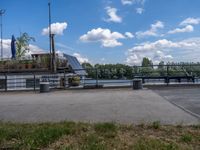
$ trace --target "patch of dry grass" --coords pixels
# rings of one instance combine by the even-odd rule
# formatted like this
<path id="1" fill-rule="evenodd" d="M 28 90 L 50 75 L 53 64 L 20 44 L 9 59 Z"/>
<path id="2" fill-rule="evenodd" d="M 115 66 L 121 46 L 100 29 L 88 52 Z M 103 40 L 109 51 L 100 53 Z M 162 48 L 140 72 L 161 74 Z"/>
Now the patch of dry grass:
<path id="1" fill-rule="evenodd" d="M 72 150 L 108 150 L 112 149 L 121 150 L 175 150 L 200 150 L 200 126 L 162 126 L 157 122 L 150 125 L 140 124 L 142 125 L 120 125 L 112 123 L 106 123 L 90 124 L 82 123 L 62 122 L 64 123 L 30 124 L 20 124 L 0 123 L 0 148 L 27 149 L 33 149 Z"/>

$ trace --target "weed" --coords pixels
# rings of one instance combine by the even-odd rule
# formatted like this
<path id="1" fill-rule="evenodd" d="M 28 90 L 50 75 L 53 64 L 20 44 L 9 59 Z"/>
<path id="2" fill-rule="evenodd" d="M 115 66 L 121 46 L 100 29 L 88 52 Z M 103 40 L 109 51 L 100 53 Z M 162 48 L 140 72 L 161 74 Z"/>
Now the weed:
<path id="1" fill-rule="evenodd" d="M 156 129 L 160 129 L 161 125 L 159 121 L 156 121 L 152 123 L 152 128 Z"/>
<path id="2" fill-rule="evenodd" d="M 176 144 L 172 143 L 165 143 L 159 140 L 153 139 L 141 138 L 136 142 L 137 143 L 133 145 L 133 149 L 136 150 L 178 150 L 179 148 Z"/>
<path id="3" fill-rule="evenodd" d="M 116 136 L 117 130 L 117 126 L 113 123 L 97 123 L 99 124 L 95 124 L 94 127 L 94 128 L 97 133 L 98 134 L 108 138 L 112 138 Z"/>
<path id="4" fill-rule="evenodd" d="M 187 143 L 191 142 L 192 140 L 192 136 L 188 134 L 185 134 L 181 136 L 181 141 Z"/>
<path id="5" fill-rule="evenodd" d="M 85 142 L 81 149 L 84 150 L 105 150 L 106 148 L 103 141 L 96 135 L 94 134 L 92 134 L 87 137 Z"/>

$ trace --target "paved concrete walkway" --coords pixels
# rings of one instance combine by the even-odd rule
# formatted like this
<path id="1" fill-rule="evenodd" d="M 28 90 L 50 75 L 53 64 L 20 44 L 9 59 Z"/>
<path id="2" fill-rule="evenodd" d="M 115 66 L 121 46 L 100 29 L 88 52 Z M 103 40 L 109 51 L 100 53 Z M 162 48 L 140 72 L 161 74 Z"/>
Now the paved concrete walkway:
<path id="1" fill-rule="evenodd" d="M 146 123 L 156 121 L 160 121 L 164 124 L 198 124 L 199 120 L 195 117 L 184 111 L 167 101 L 162 97 L 157 94 L 151 90 L 134 91 L 130 89 L 102 89 L 100 90 L 83 90 L 65 91 L 61 91 L 53 92 L 45 94 L 33 93 L 0 93 L 0 120 L 6 121 L 23 122 L 36 122 L 59 121 L 65 121 L 63 120 L 71 121 L 102 122 L 106 122 L 133 123 L 137 124 L 140 123 Z"/>

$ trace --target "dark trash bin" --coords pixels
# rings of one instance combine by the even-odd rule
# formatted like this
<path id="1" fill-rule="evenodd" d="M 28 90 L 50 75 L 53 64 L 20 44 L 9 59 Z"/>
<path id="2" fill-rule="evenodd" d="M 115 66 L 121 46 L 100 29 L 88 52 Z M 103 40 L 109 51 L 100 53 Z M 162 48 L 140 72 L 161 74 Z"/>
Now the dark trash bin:
<path id="1" fill-rule="evenodd" d="M 49 82 L 40 82 L 40 93 L 45 93 L 50 91 L 49 84 Z"/>
<path id="2" fill-rule="evenodd" d="M 133 82 L 132 88 L 135 90 L 143 89 L 142 80 L 138 79 L 134 79 Z"/>

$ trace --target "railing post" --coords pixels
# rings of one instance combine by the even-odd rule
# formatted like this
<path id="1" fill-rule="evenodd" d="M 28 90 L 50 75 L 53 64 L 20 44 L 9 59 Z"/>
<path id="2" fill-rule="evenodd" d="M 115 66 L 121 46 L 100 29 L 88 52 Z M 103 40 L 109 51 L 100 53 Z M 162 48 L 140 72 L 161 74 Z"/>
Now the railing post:
<path id="1" fill-rule="evenodd" d="M 66 77 L 65 68 L 64 71 L 64 89 L 66 89 Z"/>
<path id="2" fill-rule="evenodd" d="M 8 82 L 7 78 L 7 74 L 5 72 L 5 90 L 7 93 L 7 80 Z"/>
<path id="3" fill-rule="evenodd" d="M 167 65 L 167 82 L 166 80 L 167 83 L 167 87 L 169 84 L 169 65 Z"/>
<path id="4" fill-rule="evenodd" d="M 98 87 L 98 69 L 96 68 L 95 67 L 96 71 L 96 87 Z"/>
<path id="5" fill-rule="evenodd" d="M 35 73 L 33 74 L 34 78 L 34 91 L 36 91 L 36 80 Z"/>

